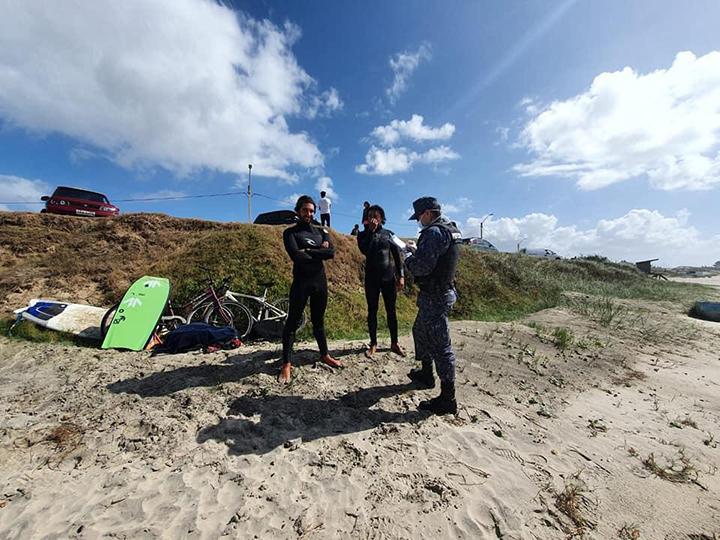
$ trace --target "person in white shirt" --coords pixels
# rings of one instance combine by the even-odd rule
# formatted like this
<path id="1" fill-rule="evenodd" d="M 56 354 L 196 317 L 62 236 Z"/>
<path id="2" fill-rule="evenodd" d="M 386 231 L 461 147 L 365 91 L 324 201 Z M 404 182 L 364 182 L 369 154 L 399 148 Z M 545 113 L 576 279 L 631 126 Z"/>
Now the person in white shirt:
<path id="1" fill-rule="evenodd" d="M 324 226 L 330 227 L 330 208 L 332 203 L 331 199 L 327 198 L 325 191 L 321 191 L 319 200 L 318 207 L 320 213 L 321 221 L 321 225 Z"/>

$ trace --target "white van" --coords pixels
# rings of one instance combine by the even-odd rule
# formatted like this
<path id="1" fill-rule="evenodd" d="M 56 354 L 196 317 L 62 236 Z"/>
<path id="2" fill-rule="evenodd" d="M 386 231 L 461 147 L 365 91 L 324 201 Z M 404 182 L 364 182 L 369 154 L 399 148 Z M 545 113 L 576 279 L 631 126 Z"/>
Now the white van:
<path id="1" fill-rule="evenodd" d="M 549 249 L 524 248 L 520 250 L 520 253 L 535 257 L 546 258 L 556 260 L 563 259 L 557 253 Z"/>
<path id="2" fill-rule="evenodd" d="M 462 239 L 462 243 L 469 246 L 474 249 L 478 251 L 491 252 L 498 252 L 497 248 L 491 243 L 487 240 L 476 237 L 470 237 Z"/>

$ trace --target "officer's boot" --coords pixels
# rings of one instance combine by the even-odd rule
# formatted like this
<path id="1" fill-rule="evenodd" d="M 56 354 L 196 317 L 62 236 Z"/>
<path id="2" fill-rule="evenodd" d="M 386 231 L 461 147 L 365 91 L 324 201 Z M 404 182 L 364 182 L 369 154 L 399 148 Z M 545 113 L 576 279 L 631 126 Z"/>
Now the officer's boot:
<path id="1" fill-rule="evenodd" d="M 433 368 L 431 362 L 426 364 L 423 364 L 421 368 L 412 370 L 408 373 L 408 377 L 417 385 L 423 388 L 431 389 L 435 387 L 435 379 L 433 373 Z"/>
<path id="2" fill-rule="evenodd" d="M 418 408 L 432 413 L 437 415 L 452 414 L 457 414 L 457 405 L 455 397 L 455 389 L 454 382 L 447 382 L 441 381 L 441 394 L 437 397 L 420 403 Z"/>

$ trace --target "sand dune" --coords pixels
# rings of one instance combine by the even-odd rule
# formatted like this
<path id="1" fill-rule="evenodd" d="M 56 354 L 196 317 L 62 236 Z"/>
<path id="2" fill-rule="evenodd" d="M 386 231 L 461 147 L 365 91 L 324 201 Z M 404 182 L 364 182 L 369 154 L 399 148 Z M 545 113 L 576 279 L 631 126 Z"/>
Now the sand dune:
<path id="1" fill-rule="evenodd" d="M 284 389 L 275 383 L 277 344 L 257 344 L 234 351 L 158 356 L 0 340 L 0 537 L 5 538 L 475 538 L 495 539 L 630 538 L 672 539 L 709 538 L 720 533 L 719 421 L 720 357 L 717 349 L 720 327 L 698 324 L 660 303 L 643 313 L 627 302 L 625 314 L 607 327 L 567 309 L 546 310 L 517 323 L 457 322 L 451 328 L 458 359 L 458 397 L 462 408 L 457 417 L 428 417 L 416 411 L 417 402 L 436 392 L 412 389 L 405 375 L 413 363 L 382 350 L 374 361 L 363 357 L 361 342 L 336 342 L 331 346 L 348 367 L 335 373 L 317 365 L 311 345 L 300 346 L 295 382 Z M 557 327 L 570 331 L 574 337 L 563 352 L 552 333 Z"/>

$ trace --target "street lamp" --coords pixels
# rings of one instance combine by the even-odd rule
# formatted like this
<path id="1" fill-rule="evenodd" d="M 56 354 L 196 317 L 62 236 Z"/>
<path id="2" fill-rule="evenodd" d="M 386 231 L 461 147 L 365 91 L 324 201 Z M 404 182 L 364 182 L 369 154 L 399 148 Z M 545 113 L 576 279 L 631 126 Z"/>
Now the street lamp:
<path id="1" fill-rule="evenodd" d="M 248 223 L 252 223 L 251 212 L 251 199 L 252 195 L 251 184 L 251 176 L 252 164 L 248 164 L 248 187 L 247 191 L 248 203 Z"/>
<path id="2" fill-rule="evenodd" d="M 527 236 L 523 235 L 518 239 L 517 246 L 517 251 L 519 254 L 520 250 L 520 244 L 527 239 Z"/>
<path id="3" fill-rule="evenodd" d="M 483 239 L 483 224 L 486 219 L 494 215 L 493 213 L 489 213 L 481 220 L 480 225 L 480 239 Z"/>

